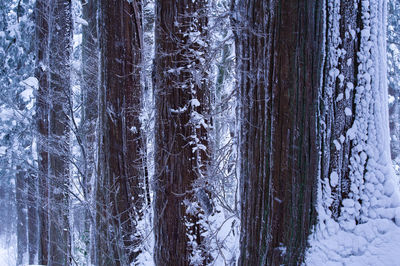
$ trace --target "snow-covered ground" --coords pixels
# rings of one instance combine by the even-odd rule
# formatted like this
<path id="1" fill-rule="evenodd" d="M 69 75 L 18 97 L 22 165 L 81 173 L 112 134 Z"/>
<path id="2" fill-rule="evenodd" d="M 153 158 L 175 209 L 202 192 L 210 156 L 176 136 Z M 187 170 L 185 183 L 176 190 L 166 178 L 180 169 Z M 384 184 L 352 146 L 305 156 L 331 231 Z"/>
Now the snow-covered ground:
<path id="1" fill-rule="evenodd" d="M 0 266 L 15 266 L 16 264 L 16 250 L 15 239 L 4 239 L 2 236 L 0 239 Z"/>
<path id="2" fill-rule="evenodd" d="M 311 240 L 311 246 L 306 261 L 306 265 L 318 265 L 331 266 L 335 265 L 368 266 L 393 266 L 400 265 L 400 229 L 393 221 L 386 219 L 376 219 L 357 226 L 353 231 L 347 232 L 338 228 L 333 225 L 330 229 L 326 230 L 325 236 L 321 235 Z"/>

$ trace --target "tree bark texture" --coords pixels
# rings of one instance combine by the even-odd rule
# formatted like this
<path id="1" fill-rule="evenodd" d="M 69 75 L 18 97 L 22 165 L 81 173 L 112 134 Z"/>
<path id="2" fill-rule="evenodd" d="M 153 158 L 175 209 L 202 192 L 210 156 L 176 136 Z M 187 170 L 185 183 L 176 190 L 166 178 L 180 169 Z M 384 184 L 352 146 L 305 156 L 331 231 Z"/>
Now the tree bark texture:
<path id="1" fill-rule="evenodd" d="M 38 193 L 37 188 L 37 176 L 34 172 L 28 171 L 27 182 L 26 180 L 27 188 L 27 194 L 26 196 L 27 206 L 28 242 L 28 260 L 29 264 L 34 264 L 35 260 L 38 250 L 38 244 L 37 246 L 38 240 L 38 204 L 37 206 L 38 201 L 37 197 Z"/>
<path id="2" fill-rule="evenodd" d="M 337 220 L 340 215 L 340 211 L 342 199 L 347 197 L 350 189 L 351 182 L 349 177 L 350 152 L 352 141 L 346 137 L 346 132 L 352 127 L 354 120 L 353 115 L 346 115 L 346 107 L 353 114 L 355 113 L 354 95 L 355 93 L 354 87 L 357 82 L 356 54 L 359 49 L 359 41 L 357 37 L 356 29 L 361 27 L 360 6 L 355 4 L 355 1 L 343 1 L 337 2 L 331 1 L 326 7 L 326 13 L 327 17 L 326 22 L 326 50 L 324 62 L 324 77 L 322 89 L 322 100 L 320 106 L 321 120 L 322 118 L 321 129 L 321 148 L 323 156 L 321 158 L 321 178 L 325 180 L 322 184 L 322 189 L 332 193 L 322 202 L 329 210 L 331 217 Z"/>
<path id="3" fill-rule="evenodd" d="M 155 47 L 155 54 L 153 79 L 156 110 L 155 119 L 155 176 L 154 213 L 155 241 L 154 260 L 157 265 L 200 265 L 208 263 L 210 258 L 207 253 L 203 235 L 205 229 L 202 225 L 202 217 L 211 211 L 208 196 L 202 186 L 207 184 L 207 168 L 209 157 L 208 135 L 210 96 L 205 68 L 207 48 L 207 1 L 177 0 L 158 0 L 156 4 Z"/>
<path id="4" fill-rule="evenodd" d="M 316 219 L 315 203 L 318 172 L 319 155 L 317 130 L 319 90 L 321 77 L 322 59 L 323 21 L 322 2 L 314 1 L 291 1 L 239 0 L 234 7 L 233 21 L 235 22 L 238 80 L 240 103 L 240 121 L 241 125 L 240 142 L 241 208 L 241 250 L 239 265 L 298 265 L 302 263 L 307 242 L 307 238 Z"/>
<path id="5" fill-rule="evenodd" d="M 50 165 L 49 170 L 49 201 L 50 205 L 49 214 L 49 261 L 50 265 L 70 265 L 70 260 L 71 244 L 69 222 L 69 179 L 70 133 L 70 128 L 69 123 L 72 107 L 72 103 L 70 87 L 70 61 L 72 33 L 72 24 L 71 1 L 67 0 L 52 0 L 50 7 L 51 18 L 49 21 L 49 86 L 50 100 L 49 115 L 49 161 Z"/>
<path id="6" fill-rule="evenodd" d="M 87 252 L 89 253 L 92 261 L 94 261 L 94 225 L 92 217 L 91 208 L 95 207 L 92 201 L 93 190 L 92 186 L 96 171 L 95 155 L 96 153 L 96 125 L 98 117 L 98 75 L 99 63 L 97 27 L 97 20 L 98 0 L 82 1 L 82 17 L 86 20 L 88 24 L 82 27 L 82 85 L 83 109 L 81 139 L 83 143 L 83 160 L 84 162 L 82 182 L 83 188 L 83 194 L 86 204 L 84 227 L 84 232 Z"/>
<path id="7" fill-rule="evenodd" d="M 48 84 L 49 75 L 48 74 L 48 45 L 49 27 L 48 23 L 49 15 L 49 4 L 47 0 L 37 0 L 35 8 L 36 38 L 36 58 L 35 75 L 38 80 L 39 84 L 37 95 L 37 107 L 36 111 L 37 117 L 38 142 L 37 146 L 38 154 L 38 192 L 39 196 L 38 203 L 38 215 L 39 225 L 38 232 L 39 238 L 38 259 L 38 263 L 44 265 L 48 265 L 48 179 L 48 169 L 49 165 L 48 158 L 48 145 L 47 141 L 48 137 L 48 115 L 49 111 L 48 94 L 49 89 Z"/>
<path id="8" fill-rule="evenodd" d="M 27 250 L 27 243 L 28 245 L 27 236 L 27 219 L 26 215 L 27 211 L 26 196 L 26 172 L 21 169 L 21 166 L 17 166 L 15 189 L 16 188 L 15 194 L 17 217 L 17 265 L 22 265 L 24 256 Z"/>
<path id="9" fill-rule="evenodd" d="M 136 228 L 143 215 L 142 211 L 144 204 L 144 187 L 143 142 L 141 135 L 140 113 L 142 92 L 141 81 L 142 46 L 143 42 L 142 15 L 142 1 L 102 0 L 100 4 L 100 18 L 99 22 L 101 45 L 101 83 L 99 95 L 100 99 L 100 126 L 99 163 L 100 175 L 98 179 L 96 196 L 98 207 L 97 225 L 99 229 L 97 245 L 98 253 L 98 265 L 126 265 L 134 261 L 139 254 L 142 237 Z M 112 231 L 108 228 L 112 225 Z"/>

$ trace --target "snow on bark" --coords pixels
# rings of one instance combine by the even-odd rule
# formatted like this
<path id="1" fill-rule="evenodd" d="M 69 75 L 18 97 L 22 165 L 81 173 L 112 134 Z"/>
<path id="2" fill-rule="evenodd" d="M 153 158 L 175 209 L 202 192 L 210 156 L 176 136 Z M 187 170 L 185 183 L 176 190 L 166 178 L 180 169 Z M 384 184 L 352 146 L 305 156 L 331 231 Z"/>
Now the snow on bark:
<path id="1" fill-rule="evenodd" d="M 400 226 L 399 220 L 400 208 L 399 183 L 392 166 L 390 154 L 386 72 L 386 0 L 364 0 L 352 2 L 357 11 L 358 27 L 355 34 L 349 31 L 350 35 L 358 38 L 359 46 L 353 56 L 352 62 L 356 70 L 355 79 L 354 97 L 351 104 L 344 108 L 352 108 L 354 119 L 350 128 L 345 132 L 346 141 L 350 141 L 348 173 L 348 184 L 342 184 L 347 180 L 341 179 L 342 187 L 349 190 L 345 193 L 335 190 L 337 177 L 336 172 L 330 172 L 330 186 L 326 183 L 329 172 L 322 171 L 322 199 L 318 202 L 319 218 L 319 223 L 310 241 L 311 246 L 306 261 L 307 265 L 320 265 L 327 262 L 349 263 L 349 265 L 360 264 L 364 262 L 389 265 L 394 262 L 393 257 L 387 252 L 379 251 L 379 246 L 382 241 L 386 242 L 384 247 L 392 249 L 392 252 L 398 252 L 397 244 L 392 241 L 399 238 L 400 230 L 396 225 Z M 333 17 L 337 15 L 330 7 L 336 5 L 344 5 L 344 1 L 330 0 L 328 4 L 328 16 Z M 340 207 L 337 216 L 332 215 L 330 205 L 335 198 L 339 200 Z M 327 58 L 331 58 L 336 51 L 328 39 Z M 334 25 L 327 23 L 327 29 L 328 33 L 336 30 Z M 381 253 L 383 256 L 371 257 L 371 253 Z M 351 28 L 345 24 L 345 28 Z"/>

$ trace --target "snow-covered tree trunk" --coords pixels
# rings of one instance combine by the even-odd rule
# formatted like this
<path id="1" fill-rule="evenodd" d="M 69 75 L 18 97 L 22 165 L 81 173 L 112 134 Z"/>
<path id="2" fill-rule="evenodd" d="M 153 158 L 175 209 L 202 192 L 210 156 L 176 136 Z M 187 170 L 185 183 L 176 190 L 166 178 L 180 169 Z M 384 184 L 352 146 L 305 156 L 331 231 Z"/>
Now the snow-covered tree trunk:
<path id="1" fill-rule="evenodd" d="M 356 31 L 360 26 L 361 21 L 357 18 L 358 14 L 357 6 L 354 1 L 344 1 L 341 3 L 338 1 L 330 1 L 326 8 L 327 42 L 326 40 L 327 50 L 326 57 L 324 61 L 324 77 L 321 92 L 322 100 L 320 105 L 321 119 L 320 127 L 322 135 L 321 140 L 322 157 L 321 160 L 321 176 L 326 177 L 331 176 L 330 183 L 323 183 L 323 187 L 327 186 L 331 186 L 332 198 L 323 203 L 329 208 L 333 218 L 337 219 L 340 212 L 342 198 L 348 196 L 350 185 L 349 175 L 350 153 L 351 141 L 346 137 L 346 133 L 352 125 L 354 120 L 353 112 L 354 92 L 354 87 L 356 83 L 356 53 L 359 47 L 359 42 Z"/>
<path id="2" fill-rule="evenodd" d="M 86 210 L 84 226 L 86 243 L 86 250 L 90 255 L 93 262 L 94 260 L 94 234 L 95 230 L 92 217 L 94 205 L 93 202 L 93 190 L 92 185 L 96 176 L 96 165 L 95 161 L 96 147 L 96 125 L 98 117 L 98 80 L 99 58 L 98 48 L 97 21 L 98 0 L 89 0 L 87 1 L 82 1 L 82 16 L 86 23 L 82 25 L 82 85 L 81 85 L 83 101 L 82 130 L 83 152 L 84 167 L 83 173 L 82 184 L 83 196 L 86 203 Z"/>
<path id="3" fill-rule="evenodd" d="M 28 245 L 28 260 L 29 264 L 34 264 L 37 255 L 38 249 L 38 216 L 37 181 L 37 177 L 36 173 L 29 171 L 27 173 L 27 182 L 26 180 L 27 190 L 26 200 L 27 202 L 27 213 Z"/>
<path id="4" fill-rule="evenodd" d="M 48 261 L 48 176 L 48 134 L 48 112 L 49 114 L 48 83 L 49 76 L 48 73 L 48 43 L 49 27 L 48 23 L 49 15 L 49 4 L 47 0 L 37 0 L 35 8 L 36 38 L 36 58 L 35 75 L 38 80 L 39 85 L 37 94 L 36 107 L 38 138 L 37 136 L 38 164 L 38 215 L 39 225 L 38 232 L 39 238 L 38 261 L 39 264 L 47 265 Z"/>
<path id="5" fill-rule="evenodd" d="M 318 194 L 318 226 L 311 240 L 310 256 L 307 262 L 311 265 L 332 259 L 338 262 L 351 256 L 365 256 L 365 248 L 376 239 L 379 234 L 384 234 L 395 227 L 395 223 L 400 226 L 400 198 L 398 177 L 394 173 L 390 153 L 386 56 L 386 0 L 343 1 L 329 0 L 324 7 L 326 32 L 324 64 L 324 80 L 321 88 L 322 100 L 320 105 L 322 142 L 321 177 Z M 334 243 L 334 248 L 325 243 Z M 331 254 L 335 254 L 335 258 L 328 258 Z"/>
<path id="6" fill-rule="evenodd" d="M 69 222 L 69 209 L 70 149 L 70 128 L 69 124 L 72 108 L 72 104 L 70 82 L 71 73 L 70 66 L 70 60 L 72 33 L 72 25 L 71 0 L 52 0 L 50 6 L 49 35 L 49 65 L 48 65 L 49 77 L 49 168 L 49 263 L 55 265 L 70 265 L 71 253 L 71 244 Z"/>
<path id="7" fill-rule="evenodd" d="M 250 1 L 238 0 L 235 4 L 232 19 L 235 25 L 236 37 L 236 49 L 241 131 L 240 136 L 241 216 L 240 265 L 299 265 L 303 260 L 308 236 L 315 221 L 316 213 L 314 207 L 319 158 L 318 154 L 317 119 L 322 57 L 322 1 L 268 1 L 258 0 Z"/>
<path id="8" fill-rule="evenodd" d="M 143 217 L 144 195 L 144 172 L 143 157 L 144 143 L 142 139 L 140 118 L 142 89 L 141 82 L 141 72 L 143 35 L 142 24 L 142 4 L 140 0 L 135 1 L 113 0 L 115 1 L 104 0 L 100 2 L 100 17 L 99 24 L 101 44 L 101 81 L 99 95 L 100 136 L 99 141 L 99 174 L 97 182 L 96 200 L 98 205 L 97 224 L 98 231 L 96 244 L 97 250 L 97 265 L 127 265 L 135 260 L 141 251 L 142 236 L 138 230 L 138 226 Z"/>
<path id="9" fill-rule="evenodd" d="M 189 0 L 178 1 L 172 0 L 158 0 L 156 6 L 154 78 L 154 88 L 156 112 L 155 117 L 155 171 L 154 181 L 155 185 L 154 210 L 155 243 L 154 258 L 156 264 L 163 265 L 168 262 L 169 265 L 202 265 L 210 260 L 204 241 L 204 216 L 212 213 L 212 208 L 208 194 L 204 187 L 207 183 L 207 169 L 210 152 L 208 133 L 210 122 L 209 112 L 210 96 L 205 68 L 207 48 L 207 1 Z"/>
<path id="10" fill-rule="evenodd" d="M 324 84 L 323 90 L 332 92 L 336 105 L 331 109 L 335 114 L 332 120 L 337 124 L 346 117 L 351 123 L 345 128 L 336 129 L 339 138 L 330 137 L 337 151 L 341 151 L 343 147 L 351 146 L 343 151 L 349 162 L 337 170 L 335 161 L 327 161 L 330 171 L 322 173 L 323 183 L 323 202 L 329 206 L 329 198 L 339 198 L 341 205 L 337 212 L 325 209 L 327 214 L 336 218 L 344 229 L 352 230 L 356 225 L 378 217 L 385 217 L 394 212 L 386 211 L 387 208 L 396 207 L 399 203 L 397 197 L 395 178 L 390 158 L 387 94 L 386 67 L 386 6 L 385 1 L 371 1 L 353 2 L 347 9 L 354 10 L 354 15 L 346 19 L 342 26 L 335 19 L 342 15 L 339 10 L 346 9 L 347 3 L 328 2 L 328 22 L 327 26 L 328 38 L 335 39 L 337 43 L 341 43 L 344 47 L 338 47 L 328 41 L 326 60 L 331 63 L 325 71 L 329 79 L 335 82 L 333 89 L 329 84 Z M 336 34 L 338 30 L 343 31 L 341 35 Z M 344 176 L 339 171 L 347 172 Z M 342 143 L 350 143 L 345 146 Z M 350 68 L 350 72 L 345 71 Z"/>
<path id="11" fill-rule="evenodd" d="M 396 161 L 396 166 L 400 165 L 400 74 L 400 25 L 398 22 L 400 18 L 400 0 L 388 0 L 388 29 L 387 36 L 388 58 L 388 91 L 390 96 L 389 107 L 389 115 L 391 135 L 391 151 L 392 159 Z M 398 167 L 396 171 L 400 170 Z"/>

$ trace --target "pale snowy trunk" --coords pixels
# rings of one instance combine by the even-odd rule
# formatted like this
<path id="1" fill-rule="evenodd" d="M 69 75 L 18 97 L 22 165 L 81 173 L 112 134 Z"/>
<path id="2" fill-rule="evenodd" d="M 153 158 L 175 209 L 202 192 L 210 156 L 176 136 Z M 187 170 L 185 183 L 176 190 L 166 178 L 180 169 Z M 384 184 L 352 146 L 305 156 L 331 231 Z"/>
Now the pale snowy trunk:
<path id="1" fill-rule="evenodd" d="M 99 66 L 97 32 L 97 20 L 98 0 L 89 0 L 87 1 L 82 1 L 82 17 L 87 21 L 87 25 L 82 25 L 82 89 L 83 101 L 82 130 L 83 152 L 84 168 L 82 182 L 83 196 L 86 204 L 85 213 L 84 229 L 86 249 L 90 255 L 86 258 L 94 261 L 94 248 L 95 230 L 93 221 L 94 216 L 93 208 L 95 208 L 93 201 L 94 190 L 92 185 L 96 176 L 96 165 L 95 160 L 96 148 L 96 125 L 98 117 L 98 70 Z"/>
<path id="2" fill-rule="evenodd" d="M 26 180 L 27 188 L 27 212 L 28 234 L 28 248 L 29 256 L 28 260 L 29 264 L 34 264 L 38 249 L 38 204 L 37 177 L 35 173 L 28 171 L 27 182 Z"/>
<path id="3" fill-rule="evenodd" d="M 16 171 L 15 194 L 17 217 L 17 265 L 21 265 L 24 261 L 24 257 L 26 253 L 27 249 L 27 219 L 26 215 L 27 211 L 26 206 L 27 208 L 26 201 L 26 172 L 20 168 L 22 167 L 18 165 Z"/>
<path id="4" fill-rule="evenodd" d="M 353 231 L 357 225 L 365 223 L 372 219 L 400 219 L 398 181 L 393 169 L 390 155 L 387 84 L 386 75 L 386 1 L 381 0 L 345 2 L 328 1 L 327 12 L 328 16 L 327 25 L 328 38 L 326 58 L 327 62 L 325 71 L 333 86 L 325 83 L 322 90 L 331 91 L 335 104 L 331 110 L 335 115 L 330 117 L 333 124 L 343 124 L 344 120 L 350 123 L 343 127 L 329 130 L 329 121 L 322 121 L 322 124 L 327 124 L 326 134 L 331 133 L 331 154 L 343 153 L 343 158 L 348 162 L 338 166 L 335 160 L 325 161 L 322 167 L 327 169 L 321 173 L 322 183 L 320 216 L 321 224 L 329 225 L 329 230 L 337 230 L 341 228 L 346 231 Z M 333 20 L 339 17 L 341 10 L 351 10 L 353 15 L 347 18 L 341 26 Z M 331 42 L 333 38 L 344 47 L 336 46 Z M 331 217 L 338 221 L 337 225 L 331 222 Z M 352 72 L 346 72 L 347 68 L 352 68 Z M 337 34 L 340 29 L 344 34 Z M 324 155 L 328 154 L 325 148 Z"/>
<path id="5" fill-rule="evenodd" d="M 358 5 L 353 1 L 332 1 L 327 4 L 326 11 L 327 17 L 325 22 L 327 27 L 326 54 L 324 69 L 324 77 L 321 92 L 322 100 L 320 104 L 321 118 L 320 127 L 322 135 L 321 140 L 322 157 L 321 162 L 321 176 L 326 177 L 330 177 L 329 181 L 322 184 L 323 189 L 330 185 L 332 194 L 330 198 L 323 203 L 329 210 L 333 218 L 337 220 L 340 212 L 342 198 L 348 197 L 350 185 L 349 172 L 351 140 L 346 137 L 346 133 L 354 122 L 353 107 L 356 79 L 356 56 L 359 46 L 359 41 L 357 37 L 357 30 L 360 26 L 360 20 L 358 16 Z"/>
<path id="6" fill-rule="evenodd" d="M 392 160 L 395 160 L 397 166 L 400 166 L 400 52 L 399 54 L 400 46 L 400 25 L 398 22 L 400 19 L 400 0 L 388 0 L 388 30 L 387 34 L 388 60 L 388 73 L 390 102 L 389 107 L 389 113 L 391 136 L 391 150 Z M 397 168 L 397 174 L 400 169 Z"/>

